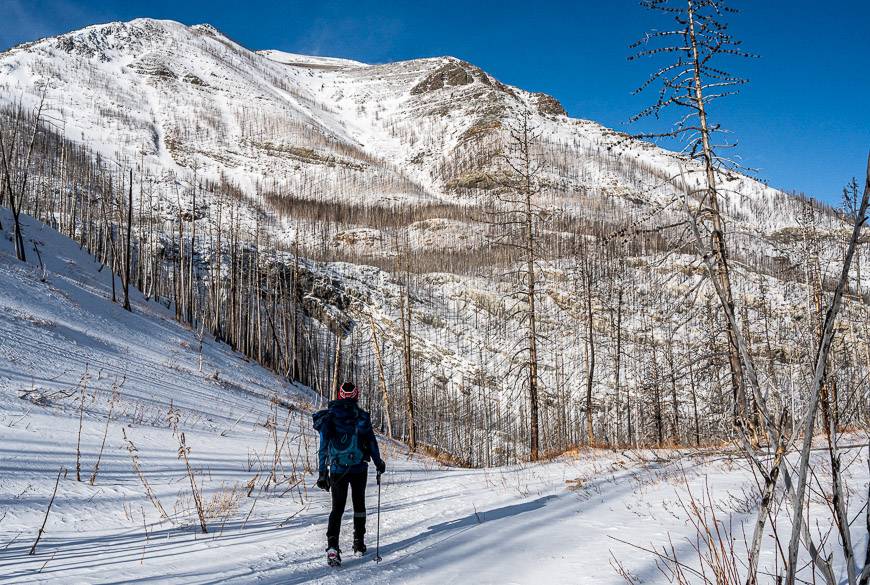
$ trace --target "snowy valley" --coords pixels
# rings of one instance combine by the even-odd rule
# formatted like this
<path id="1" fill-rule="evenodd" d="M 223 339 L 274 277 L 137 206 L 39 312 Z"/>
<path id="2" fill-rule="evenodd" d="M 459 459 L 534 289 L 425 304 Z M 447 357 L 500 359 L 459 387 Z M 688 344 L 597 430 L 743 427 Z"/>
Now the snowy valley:
<path id="1" fill-rule="evenodd" d="M 548 463 L 472 470 L 444 466 L 426 457 L 409 455 L 403 445 L 381 442 L 390 469 L 384 479 L 381 527 L 381 563 L 351 559 L 338 572 L 322 565 L 323 529 L 329 496 L 314 488 L 317 440 L 309 421 L 319 398 L 311 390 L 289 384 L 218 343 L 198 340 L 195 332 L 174 322 L 172 311 L 134 294 L 132 315 L 109 301 L 110 287 L 93 258 L 49 228 L 27 220 L 26 227 L 40 247 L 45 268 L 16 262 L 8 241 L 0 241 L 2 384 L 2 507 L 0 511 L 0 577 L 4 583 L 432 583 L 624 583 L 615 567 L 653 583 L 662 579 L 653 555 L 633 547 L 658 547 L 670 540 L 693 562 L 690 544 L 696 535 L 681 513 L 691 497 L 733 503 L 738 510 L 751 504 L 752 475 L 744 462 L 723 453 L 633 450 L 573 452 Z M 170 411 L 175 411 L 206 512 L 207 533 L 202 534 L 184 461 L 178 458 L 178 435 L 173 432 Z M 749 519 L 747 508 L 723 517 L 741 547 L 740 522 Z M 867 470 L 855 464 L 849 482 L 857 486 L 868 481 Z M 375 530 L 374 494 L 369 495 L 369 531 Z M 33 555 L 28 555 L 44 518 L 46 528 Z M 45 516 L 58 473 L 62 471 L 50 513 Z"/>
<path id="2" fill-rule="evenodd" d="M 839 304 L 819 423 L 809 459 L 813 473 L 806 505 L 811 540 L 827 548 L 837 583 L 850 583 L 839 540 L 848 537 L 860 553 L 870 546 L 870 526 L 862 526 L 870 480 L 867 428 L 870 421 L 870 265 L 860 246 L 842 278 L 854 222 L 848 212 L 805 197 L 786 194 L 733 170 L 717 168 L 735 301 L 733 322 L 720 310 L 717 274 L 709 265 L 704 169 L 696 160 L 567 114 L 556 98 L 504 84 L 475 65 L 449 56 L 380 64 L 245 48 L 212 26 L 141 19 L 97 25 L 0 52 L 0 138 L 4 139 L 0 238 L 0 583 L 669 583 L 741 583 L 770 463 L 782 455 L 769 443 L 792 437 L 782 469 L 800 470 L 801 414 L 814 405 L 815 361 L 835 298 Z M 369 476 L 367 539 L 373 552 L 377 521 L 382 562 L 350 558 L 337 570 L 322 562 L 329 495 L 316 489 L 318 436 L 310 422 L 345 379 L 358 382 L 387 463 L 378 515 L 373 469 Z M 765 528 L 757 583 L 782 571 L 782 539 L 790 530 L 790 475 Z M 527 216 L 518 210 L 516 164 L 532 159 Z M 746 379 L 734 377 L 730 328 L 739 328 L 745 340 Z M 832 519 L 843 492 L 852 521 L 844 536 Z M 801 551 L 798 582 L 814 582 L 811 554 Z M 529 218 L 529 248 L 519 217 Z"/>

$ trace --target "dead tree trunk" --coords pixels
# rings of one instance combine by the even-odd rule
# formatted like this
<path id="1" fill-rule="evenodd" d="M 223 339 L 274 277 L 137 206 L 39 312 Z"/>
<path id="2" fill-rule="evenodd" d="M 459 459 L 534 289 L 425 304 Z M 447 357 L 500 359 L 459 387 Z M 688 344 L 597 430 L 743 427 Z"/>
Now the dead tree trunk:
<path id="1" fill-rule="evenodd" d="M 388 438 L 393 439 L 392 423 L 390 409 L 389 394 L 383 364 L 382 355 L 379 342 L 377 338 L 375 321 L 373 317 L 369 316 L 371 329 L 371 342 L 376 359 L 378 371 L 378 377 L 383 399 L 382 410 L 384 415 L 387 433 Z"/>
<path id="2" fill-rule="evenodd" d="M 593 418 L 594 407 L 593 400 L 593 388 L 595 365 L 595 348 L 592 299 L 592 262 L 588 257 L 588 248 L 583 262 L 585 266 L 584 277 L 586 304 L 585 302 L 587 331 L 587 350 L 588 358 L 586 380 L 586 425 L 587 443 L 590 447 L 595 445 Z"/>
<path id="3" fill-rule="evenodd" d="M 132 196 L 133 184 L 132 168 L 129 172 L 129 184 L 127 205 L 126 228 L 126 239 L 124 269 L 124 280 L 123 284 L 124 292 L 124 301 L 123 308 L 128 311 L 132 311 L 129 296 L 129 292 L 131 273 L 131 247 L 132 225 L 132 216 L 133 200 Z"/>
<path id="4" fill-rule="evenodd" d="M 17 136 L 17 128 L 24 116 L 22 108 L 19 104 L 17 116 L 16 129 L 11 138 L 7 155 L 7 149 L 3 140 L 2 132 L 0 132 L 0 155 L 2 159 L 4 174 L 4 180 L 10 201 L 10 206 L 13 217 L 13 236 L 17 260 L 26 262 L 26 255 L 20 221 L 20 215 L 25 197 L 31 159 L 38 132 L 46 94 L 43 91 L 33 124 L 33 128 L 23 168 L 23 174 L 17 196 L 13 187 L 11 179 L 11 173 L 12 157 L 14 153 Z"/>
<path id="5" fill-rule="evenodd" d="M 798 549 L 803 526 L 806 489 L 809 473 L 809 458 L 819 401 L 826 376 L 828 357 L 834 339 L 834 326 L 840 307 L 844 290 L 849 278 L 849 273 L 852 261 L 863 227 L 867 220 L 867 209 L 870 202 L 870 155 L 868 161 L 864 193 L 856 216 L 852 234 L 841 273 L 832 299 L 825 316 L 823 327 L 823 333 L 816 356 L 814 376 L 809 399 L 809 403 L 802 427 L 804 435 L 797 475 L 797 485 L 794 497 L 794 505 L 791 536 L 789 541 L 786 585 L 793 585 L 796 577 Z"/>
<path id="6" fill-rule="evenodd" d="M 405 289 L 400 309 L 401 313 L 401 323 L 403 340 L 404 366 L 406 394 L 406 412 L 408 432 L 408 444 L 409 448 L 412 452 L 416 450 L 416 436 L 413 388 L 413 377 L 411 347 L 411 334 L 412 312 L 409 290 L 409 279 L 406 273 Z"/>

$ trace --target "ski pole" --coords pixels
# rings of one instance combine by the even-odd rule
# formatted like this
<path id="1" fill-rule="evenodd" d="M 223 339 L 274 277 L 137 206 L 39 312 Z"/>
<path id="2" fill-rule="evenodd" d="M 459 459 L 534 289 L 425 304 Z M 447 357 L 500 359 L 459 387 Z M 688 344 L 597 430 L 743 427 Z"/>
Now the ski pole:
<path id="1" fill-rule="evenodd" d="M 376 548 L 376 553 L 375 560 L 377 564 L 382 560 L 379 554 L 379 543 L 380 521 L 381 488 L 381 473 L 377 473 L 376 477 L 378 488 L 377 518 L 377 525 Z"/>

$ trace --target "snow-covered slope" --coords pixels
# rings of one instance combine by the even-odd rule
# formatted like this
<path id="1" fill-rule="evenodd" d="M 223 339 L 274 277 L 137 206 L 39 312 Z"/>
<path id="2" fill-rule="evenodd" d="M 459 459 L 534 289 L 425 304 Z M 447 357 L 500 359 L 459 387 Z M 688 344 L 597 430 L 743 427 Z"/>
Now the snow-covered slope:
<path id="1" fill-rule="evenodd" d="M 347 59 L 329 57 L 304 55 L 275 50 L 262 50 L 257 53 L 262 55 L 273 61 L 289 65 L 312 68 L 334 69 L 354 67 L 364 67 L 367 65 L 361 62 Z"/>
<path id="2" fill-rule="evenodd" d="M 489 190 L 486 173 L 498 166 L 492 157 L 502 148 L 510 122 L 527 108 L 539 133 L 541 154 L 546 160 L 548 182 L 559 191 L 562 204 L 582 215 L 606 214 L 637 218 L 672 199 L 672 188 L 657 184 L 678 173 L 672 153 L 632 140 L 590 121 L 569 118 L 554 98 L 505 85 L 472 64 L 450 57 L 422 59 L 371 66 L 348 60 L 247 50 L 208 25 L 185 26 L 176 22 L 140 19 L 95 26 L 20 46 L 0 55 L 0 102 L 35 104 L 44 91 L 49 114 L 72 140 L 83 142 L 112 160 L 138 161 L 147 173 L 163 178 L 164 197 L 175 199 L 172 177 L 209 179 L 234 183 L 254 202 L 262 196 L 375 204 L 436 200 L 450 203 L 479 201 Z M 766 230 L 794 224 L 794 216 L 785 196 L 750 179 L 734 175 L 725 180 L 729 214 L 748 225 Z"/>
<path id="3" fill-rule="evenodd" d="M 351 558 L 340 571 L 326 567 L 322 555 L 329 496 L 311 488 L 315 441 L 305 409 L 317 398 L 304 388 L 290 387 L 221 345 L 205 340 L 200 352 L 196 335 L 173 322 L 171 312 L 134 294 L 132 314 L 109 301 L 111 289 L 106 273 L 73 243 L 45 226 L 25 219 L 46 268 L 15 261 L 8 238 L 0 239 L 0 413 L 0 579 L 5 583 L 374 583 L 553 583 L 616 584 L 622 582 L 610 560 L 648 583 L 665 583 L 653 557 L 631 546 L 663 546 L 669 536 L 688 564 L 697 562 L 689 546 L 694 533 L 680 510 L 689 493 L 701 500 L 707 490 L 716 501 L 738 509 L 752 476 L 741 462 L 719 457 L 681 458 L 675 453 L 654 454 L 585 452 L 540 465 L 481 470 L 447 468 L 382 441 L 389 468 L 382 491 L 380 564 Z M 178 459 L 179 437 L 172 432 L 171 403 L 205 505 L 208 534 L 201 534 L 184 461 Z M 262 490 L 274 454 L 272 429 L 276 429 L 282 455 L 276 470 L 278 484 Z M 61 469 L 56 496 L 35 556 L 28 556 Z M 372 480 L 368 500 L 370 545 L 375 543 L 376 498 Z M 850 482 L 859 492 L 867 480 L 865 467 L 850 468 Z M 739 548 L 739 523 L 752 517 L 736 511 L 728 518 Z M 81 425 L 81 482 L 76 481 L 76 448 Z M 130 445 L 134 445 L 141 476 L 132 465 Z M 346 519 L 343 544 L 348 551 L 350 518 Z M 99 456 L 100 463 L 93 485 L 89 481 Z M 855 542 L 861 542 L 860 527 L 856 525 Z M 80 422 L 82 384 L 85 398 Z"/>
<path id="4" fill-rule="evenodd" d="M 194 409 L 210 420 L 206 426 L 215 429 L 245 413 L 253 393 L 266 401 L 275 394 L 310 403 L 313 395 L 274 376 L 206 336 L 200 344 L 195 332 L 179 325 L 165 306 L 145 301 L 137 290 L 131 289 L 132 313 L 109 301 L 112 294 L 109 273 L 71 241 L 45 225 L 28 219 L 24 224 L 37 244 L 47 273 L 44 282 L 40 268 L 16 262 L 6 231 L 0 245 L 0 268 L 3 284 L 0 293 L 0 354 L 6 365 L 0 376 L 5 408 L 29 402 L 53 404 L 52 396 L 63 395 L 73 390 L 87 370 L 90 391 L 98 387 L 103 397 L 114 381 L 123 381 L 122 404 L 132 410 L 139 408 L 149 413 L 145 419 L 159 421 L 160 411 L 167 409 L 171 400 L 177 409 Z M 4 208 L 1 222 L 8 227 L 10 219 Z M 117 295 L 122 296 L 120 280 L 116 278 Z"/>

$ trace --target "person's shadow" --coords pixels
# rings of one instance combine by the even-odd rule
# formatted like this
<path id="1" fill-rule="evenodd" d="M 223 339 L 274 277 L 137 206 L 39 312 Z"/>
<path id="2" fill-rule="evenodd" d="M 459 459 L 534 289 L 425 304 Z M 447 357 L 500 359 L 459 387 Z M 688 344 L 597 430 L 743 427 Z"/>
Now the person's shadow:
<path id="1" fill-rule="evenodd" d="M 381 565 L 401 563 L 405 558 L 435 546 L 478 525 L 540 509 L 557 496 L 549 495 L 527 502 L 474 513 L 465 517 L 429 526 L 425 531 L 400 541 L 391 543 L 380 547 L 380 554 L 384 559 Z M 336 575 L 334 568 L 319 567 L 315 569 L 280 576 L 267 574 L 278 570 L 274 568 L 260 575 L 264 583 L 280 583 L 284 585 L 297 585 Z M 356 571 L 382 571 L 372 562 L 374 557 L 375 548 L 371 543 L 369 549 L 370 557 L 366 557 L 365 561 L 349 557 L 343 565 L 357 566 Z M 421 549 L 402 553 L 418 542 L 435 538 L 433 542 Z M 358 582 L 365 582 L 365 573 L 359 572 L 354 575 Z M 221 581 L 208 582 L 215 585 Z M 436 536 L 444 532 L 443 538 Z M 361 561 L 366 563 L 357 565 Z M 306 559 L 310 562 L 315 559 Z"/>
<path id="2" fill-rule="evenodd" d="M 389 544 L 381 547 L 381 556 L 397 553 L 412 546 L 418 542 L 434 538 L 440 533 L 449 531 L 448 535 L 443 538 L 437 539 L 423 549 L 427 549 L 480 524 L 514 516 L 542 508 L 551 500 L 558 496 L 552 495 L 547 495 L 532 501 L 500 507 L 486 511 L 480 511 L 465 517 L 429 526 L 426 531 L 400 541 Z M 391 559 L 392 562 L 400 562 L 404 555 Z"/>

